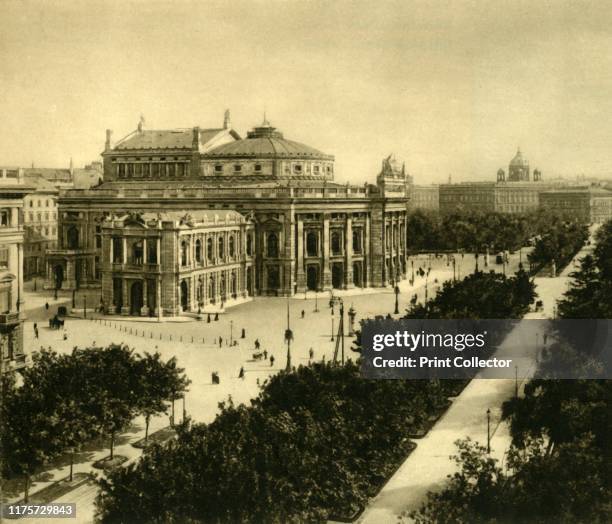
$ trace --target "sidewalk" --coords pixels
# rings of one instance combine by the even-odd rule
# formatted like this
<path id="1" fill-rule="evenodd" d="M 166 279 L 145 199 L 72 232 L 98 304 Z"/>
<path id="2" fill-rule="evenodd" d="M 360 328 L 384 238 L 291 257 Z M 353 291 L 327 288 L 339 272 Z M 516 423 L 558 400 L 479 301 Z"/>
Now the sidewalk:
<path id="1" fill-rule="evenodd" d="M 417 447 L 372 501 L 357 522 L 361 524 L 396 524 L 401 515 L 419 508 L 429 491 L 440 490 L 445 484 L 448 476 L 456 472 L 456 465 L 449 457 L 456 454 L 455 441 L 468 437 L 485 445 L 487 440 L 487 409 L 491 409 L 491 455 L 499 460 L 502 465 L 511 442 L 508 424 L 501 421 L 501 407 L 504 401 L 510 399 L 515 393 L 515 381 L 504 379 L 490 380 L 475 378 L 463 391 L 443 416 L 423 439 L 417 440 Z M 574 270 L 574 264 L 592 250 L 592 246 L 585 246 L 574 258 L 560 277 L 552 278 L 544 277 L 535 279 L 536 289 L 544 304 L 544 311 L 527 313 L 525 319 L 553 318 L 556 301 L 565 291 L 571 279 L 568 275 Z M 519 337 L 516 327 L 506 338 L 496 353 L 495 357 L 502 358 L 512 349 L 515 356 L 520 356 L 524 369 L 519 370 L 519 395 L 535 369 L 537 348 L 535 344 L 524 344 L 524 330 Z M 534 331 L 530 336 L 537 341 L 538 332 Z"/>

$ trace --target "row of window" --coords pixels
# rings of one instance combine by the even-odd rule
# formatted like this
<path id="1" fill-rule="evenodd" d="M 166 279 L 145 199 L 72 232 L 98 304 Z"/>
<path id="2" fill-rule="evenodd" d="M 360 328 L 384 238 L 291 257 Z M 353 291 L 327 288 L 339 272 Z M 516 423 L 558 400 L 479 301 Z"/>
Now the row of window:
<path id="1" fill-rule="evenodd" d="M 317 231 L 309 231 L 306 235 L 306 256 L 311 257 L 319 256 L 320 251 L 319 232 Z M 332 256 L 342 255 L 344 251 L 344 243 L 343 241 L 344 235 L 342 231 L 331 230 L 330 239 L 330 248 Z M 354 254 L 358 254 L 362 253 L 363 245 L 363 234 L 361 229 L 354 229 L 352 233 L 352 251 Z"/>
<path id="2" fill-rule="evenodd" d="M 30 223 L 35 221 L 35 218 L 37 222 L 41 222 L 43 219 L 43 215 L 45 221 L 53 220 L 57 220 L 57 216 L 56 212 L 46 212 L 45 211 L 44 216 L 42 212 L 35 213 L 33 212 L 28 212 L 27 216 Z"/>
<path id="3" fill-rule="evenodd" d="M 57 227 L 55 226 L 31 226 L 31 228 L 41 234 L 44 234 L 45 236 L 56 235 L 57 233 Z"/>
<path id="4" fill-rule="evenodd" d="M 45 205 L 44 207 L 55 207 L 55 205 L 54 201 L 50 199 L 46 199 L 45 201 Z M 42 202 L 39 198 L 39 200 L 37 200 L 37 207 L 42 207 Z M 35 207 L 34 205 L 34 201 L 30 199 L 29 203 L 29 207 Z"/>
<path id="5" fill-rule="evenodd" d="M 115 172 L 117 177 L 122 178 L 142 177 L 146 178 L 155 177 L 186 177 L 189 173 L 189 164 L 185 162 L 180 163 L 120 163 L 116 164 Z"/>
<path id="6" fill-rule="evenodd" d="M 181 243 L 181 267 L 189 266 L 189 256 L 190 242 L 184 239 Z M 215 244 L 210 236 L 206 241 L 206 257 L 209 264 L 213 261 L 215 254 Z M 221 236 L 217 238 L 216 247 L 216 254 L 218 259 L 225 259 L 225 238 Z M 195 263 L 200 264 L 203 262 L 202 241 L 199 239 L 195 239 Z M 228 255 L 232 260 L 236 255 L 236 240 L 234 235 L 230 235 L 228 239 Z M 252 256 L 253 248 L 251 235 L 247 235 L 246 240 L 246 252 L 248 256 Z"/>

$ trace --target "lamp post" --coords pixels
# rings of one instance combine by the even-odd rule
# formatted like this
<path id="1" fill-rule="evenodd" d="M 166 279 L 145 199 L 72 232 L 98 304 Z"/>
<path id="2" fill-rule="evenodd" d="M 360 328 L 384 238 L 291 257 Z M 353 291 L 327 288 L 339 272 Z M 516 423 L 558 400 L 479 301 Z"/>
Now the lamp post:
<path id="1" fill-rule="evenodd" d="M 84 319 L 88 318 L 87 317 L 87 303 L 86 296 L 85 294 L 83 298 L 84 306 Z"/>
<path id="2" fill-rule="evenodd" d="M 230 320 L 230 343 L 229 341 L 230 347 L 231 347 L 233 343 L 233 320 Z"/>
<path id="3" fill-rule="evenodd" d="M 490 416 L 491 412 L 488 408 L 486 413 L 487 415 L 487 452 L 489 455 L 491 450 L 490 443 L 491 438 L 490 431 Z"/>
<path id="4" fill-rule="evenodd" d="M 394 290 L 395 294 L 395 305 L 394 314 L 399 314 L 399 308 L 398 299 L 400 291 L 399 287 L 396 283 Z"/>
<path id="5" fill-rule="evenodd" d="M 290 372 L 292 368 L 291 363 L 291 355 L 290 350 L 291 342 L 293 339 L 293 334 L 290 328 L 290 316 L 289 305 L 289 301 L 287 298 L 287 327 L 285 331 L 285 340 L 287 343 L 287 359 L 286 364 L 285 371 Z"/>
<path id="6" fill-rule="evenodd" d="M 332 315 L 331 320 L 331 341 L 333 342 L 335 340 L 334 337 L 334 318 Z"/>
<path id="7" fill-rule="evenodd" d="M 72 309 L 75 309 L 76 307 L 76 289 L 73 289 L 72 292 Z"/>
<path id="8" fill-rule="evenodd" d="M 315 313 L 319 312 L 318 305 L 318 294 L 316 290 L 315 291 L 315 307 L 314 311 Z"/>
<path id="9" fill-rule="evenodd" d="M 349 329 L 348 336 L 354 336 L 355 332 L 354 331 L 354 322 L 356 314 L 356 312 L 352 305 L 351 305 L 348 312 L 349 322 Z"/>
<path id="10" fill-rule="evenodd" d="M 453 269 L 453 281 L 455 281 L 457 280 L 456 275 L 456 260 L 454 256 L 454 254 L 452 259 Z"/>
<path id="11" fill-rule="evenodd" d="M 518 397 L 519 386 L 518 383 L 518 366 L 515 366 L 515 399 L 519 398 Z"/>

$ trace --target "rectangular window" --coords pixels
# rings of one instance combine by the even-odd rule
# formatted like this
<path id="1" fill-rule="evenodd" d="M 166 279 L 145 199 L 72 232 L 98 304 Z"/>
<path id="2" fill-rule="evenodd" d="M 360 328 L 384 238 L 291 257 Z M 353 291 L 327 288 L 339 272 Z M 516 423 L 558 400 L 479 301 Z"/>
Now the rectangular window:
<path id="1" fill-rule="evenodd" d="M 2 209 L 1 211 L 0 209 L 0 226 L 1 226 L 5 227 L 10 225 L 10 210 L 6 209 Z"/>
<path id="2" fill-rule="evenodd" d="M 7 247 L 4 247 L 0 248 L 0 268 L 3 269 L 8 269 L 9 259 L 9 248 Z"/>

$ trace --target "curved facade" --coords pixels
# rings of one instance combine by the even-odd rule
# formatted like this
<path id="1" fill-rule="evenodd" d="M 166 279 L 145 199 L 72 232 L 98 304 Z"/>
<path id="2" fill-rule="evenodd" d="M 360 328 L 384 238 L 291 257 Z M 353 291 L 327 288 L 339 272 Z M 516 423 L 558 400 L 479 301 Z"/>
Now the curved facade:
<path id="1" fill-rule="evenodd" d="M 287 296 L 303 291 L 385 286 L 403 278 L 406 272 L 406 219 L 409 175 L 389 157 L 385 159 L 375 184 L 356 186 L 334 183 L 334 157 L 309 146 L 284 138 L 281 133 L 266 122 L 242 137 L 228 127 L 212 130 L 192 129 L 192 147 L 188 148 L 184 132 L 150 132 L 153 137 L 143 138 L 144 130 L 139 130 L 112 147 L 109 133 L 104 157 L 105 183 L 95 189 L 66 191 L 60 197 L 60 247 L 49 260 L 48 287 L 100 286 L 100 280 L 117 281 L 120 267 L 105 265 L 110 256 L 108 245 L 103 240 L 107 217 L 136 213 L 178 213 L 195 215 L 205 211 L 215 213 L 233 211 L 243 216 L 251 229 L 252 254 L 248 259 L 251 275 L 250 283 L 242 282 L 249 295 Z M 210 299 L 181 301 L 180 283 L 162 286 L 158 303 L 164 304 L 160 315 L 175 315 L 186 309 L 193 311 L 210 303 Z M 125 303 L 120 314 L 134 314 L 137 310 Z M 197 289 L 197 283 L 192 282 L 190 289 Z M 246 280 L 246 266 L 242 274 Z"/>

